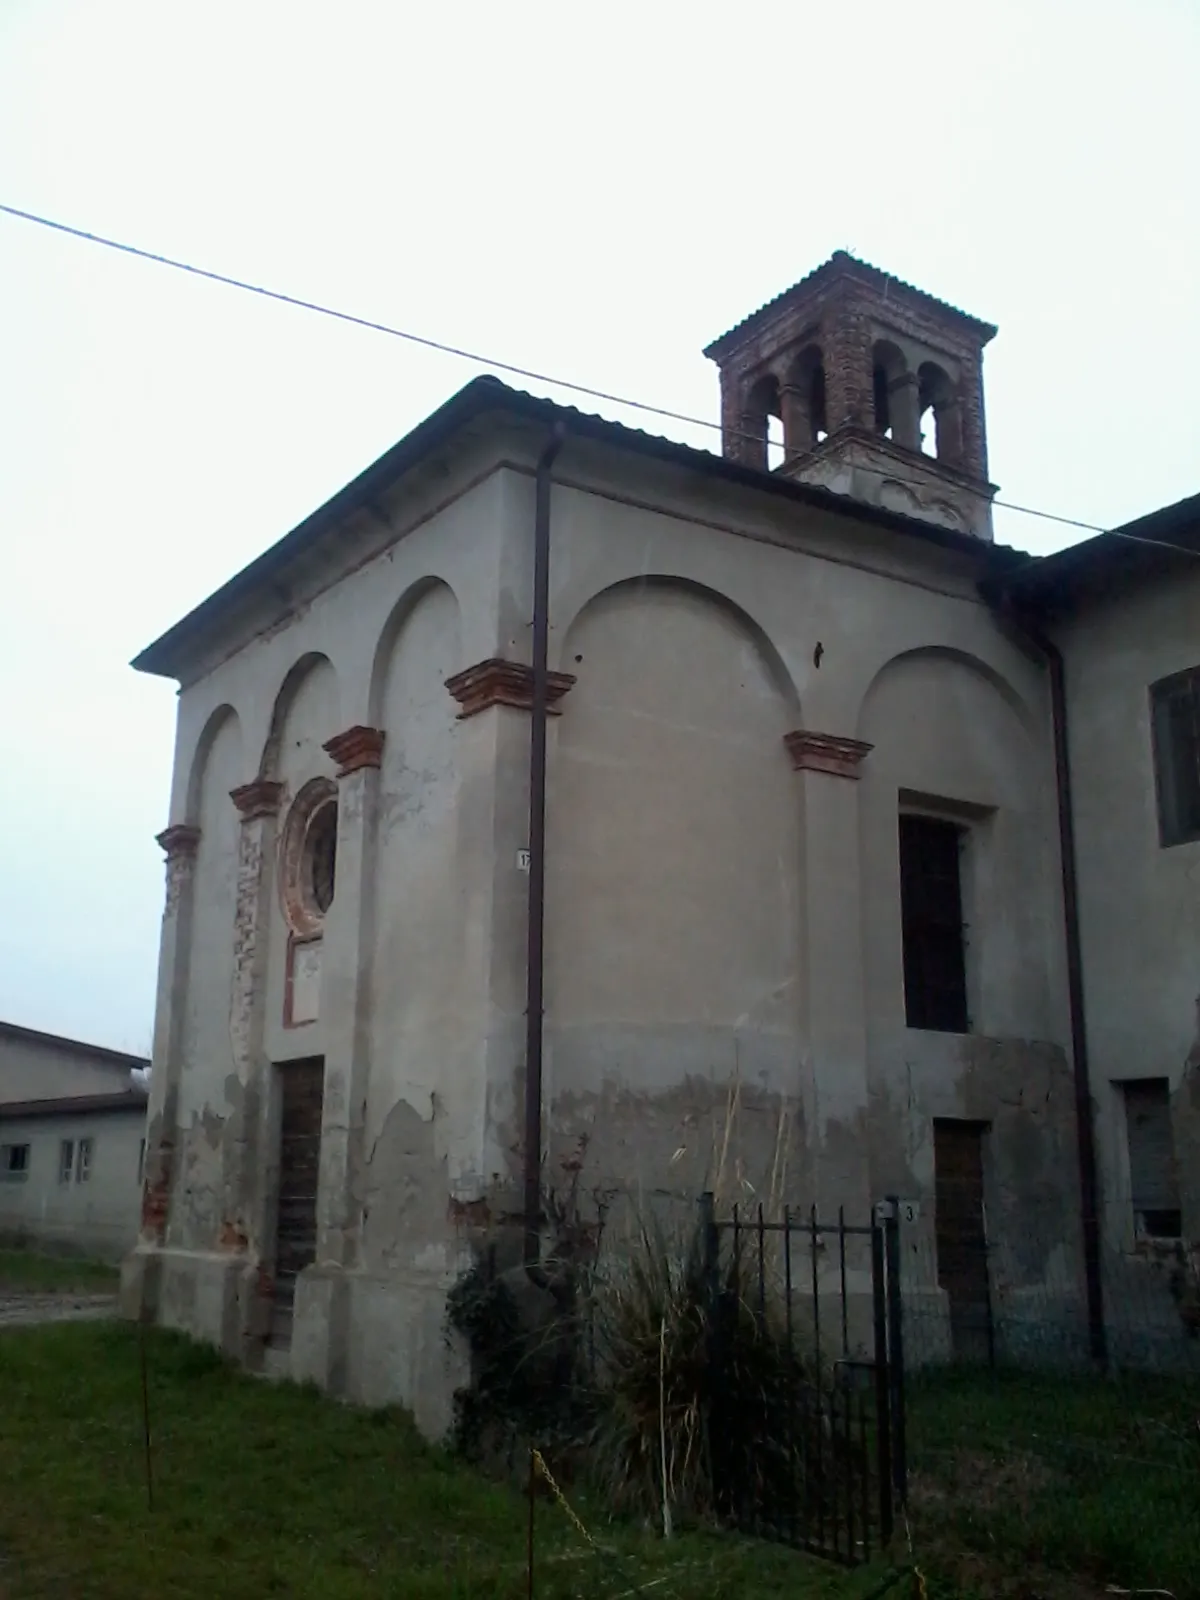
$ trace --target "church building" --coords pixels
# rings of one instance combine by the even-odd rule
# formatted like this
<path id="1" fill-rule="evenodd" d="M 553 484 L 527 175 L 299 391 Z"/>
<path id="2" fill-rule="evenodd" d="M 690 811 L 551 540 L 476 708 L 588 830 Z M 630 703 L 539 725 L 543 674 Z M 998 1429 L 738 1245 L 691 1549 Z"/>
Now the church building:
<path id="1" fill-rule="evenodd" d="M 1095 1356 L 1123 1349 L 1122 1306 L 1144 1303 L 1166 1349 L 1186 1337 L 1168 1281 L 1200 1233 L 1200 497 L 1041 561 L 994 543 L 982 356 L 996 329 L 841 251 L 707 348 L 720 374 L 721 455 L 685 446 L 478 378 L 140 655 L 135 667 L 179 682 L 142 1229 L 124 1270 L 125 1308 L 211 1340 L 253 1368 L 273 1367 L 363 1402 L 408 1404 L 431 1435 L 444 1429 L 462 1361 L 443 1335 L 445 1293 L 482 1239 L 506 1234 L 537 1252 L 540 1197 L 573 1174 L 587 1193 L 792 1205 L 861 1221 L 885 1195 L 906 1201 L 906 1291 L 947 1344 L 968 1350 L 979 1307 L 1018 1342 L 1024 1307 L 1053 1307 L 1065 1346 Z"/>

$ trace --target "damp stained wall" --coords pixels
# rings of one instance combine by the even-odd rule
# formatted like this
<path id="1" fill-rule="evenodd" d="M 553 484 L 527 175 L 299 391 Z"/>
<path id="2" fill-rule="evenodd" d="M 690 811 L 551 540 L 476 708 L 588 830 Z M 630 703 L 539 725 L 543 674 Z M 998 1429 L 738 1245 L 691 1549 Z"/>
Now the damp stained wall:
<path id="1" fill-rule="evenodd" d="M 1168 675 L 1200 665 L 1200 570 L 1193 560 L 1182 570 L 1121 584 L 1120 592 L 1093 601 L 1059 626 L 1056 636 L 1065 658 L 1078 861 L 1082 956 L 1093 1098 L 1096 1109 L 1110 1311 L 1141 1307 L 1150 1318 L 1150 1279 L 1161 1289 L 1167 1268 L 1156 1247 L 1135 1244 L 1122 1081 L 1165 1077 L 1170 1089 L 1174 1153 L 1186 1241 L 1200 1236 L 1200 840 L 1164 847 L 1160 843 L 1149 687 Z M 1164 1294 L 1155 1294 L 1168 1326 L 1178 1321 Z"/>

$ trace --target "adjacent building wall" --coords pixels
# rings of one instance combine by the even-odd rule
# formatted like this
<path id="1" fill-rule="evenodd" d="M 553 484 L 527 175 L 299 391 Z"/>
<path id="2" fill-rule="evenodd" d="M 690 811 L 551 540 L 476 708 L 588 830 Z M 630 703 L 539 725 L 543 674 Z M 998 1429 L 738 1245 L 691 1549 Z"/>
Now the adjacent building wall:
<path id="1" fill-rule="evenodd" d="M 0 1021 L 0 1103 L 100 1093 L 120 1092 L 129 1086 L 131 1071 L 148 1067 L 148 1060 Z"/>
<path id="2" fill-rule="evenodd" d="M 0 1105 L 0 1143 L 27 1143 L 30 1147 L 27 1171 L 20 1181 L 0 1178 L 0 1237 L 10 1235 L 30 1244 L 63 1248 L 116 1261 L 133 1246 L 137 1233 L 143 1145 L 146 1131 L 144 1107 L 136 1106 L 116 1111 L 12 1116 Z M 91 1139 L 91 1158 L 85 1182 L 80 1180 L 77 1151 L 81 1139 Z M 71 1172 L 64 1177 L 62 1146 L 65 1140 L 73 1144 Z"/>
<path id="3" fill-rule="evenodd" d="M 1178 1264 L 1172 1248 L 1135 1240 L 1121 1082 L 1166 1077 L 1171 1088 L 1174 1147 L 1185 1241 L 1200 1242 L 1200 842 L 1160 846 L 1149 689 L 1160 678 L 1200 664 L 1200 572 L 1193 561 L 1186 569 L 1128 583 L 1106 599 L 1094 599 L 1056 631 L 1066 664 L 1070 746 L 1076 822 L 1081 934 L 1089 1049 L 1102 1181 L 1108 1312 L 1116 1354 L 1145 1355 L 1149 1343 L 1165 1356 L 1184 1347 L 1185 1331 L 1168 1280 Z"/>

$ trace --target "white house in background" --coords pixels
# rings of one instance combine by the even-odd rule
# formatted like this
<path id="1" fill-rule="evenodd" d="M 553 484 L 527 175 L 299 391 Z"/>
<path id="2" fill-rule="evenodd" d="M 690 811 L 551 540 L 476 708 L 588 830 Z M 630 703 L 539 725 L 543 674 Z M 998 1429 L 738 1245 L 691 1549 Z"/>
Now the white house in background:
<path id="1" fill-rule="evenodd" d="M 0 1240 L 78 1251 L 118 1261 L 136 1239 L 144 1161 L 148 1060 L 0 1021 Z"/>

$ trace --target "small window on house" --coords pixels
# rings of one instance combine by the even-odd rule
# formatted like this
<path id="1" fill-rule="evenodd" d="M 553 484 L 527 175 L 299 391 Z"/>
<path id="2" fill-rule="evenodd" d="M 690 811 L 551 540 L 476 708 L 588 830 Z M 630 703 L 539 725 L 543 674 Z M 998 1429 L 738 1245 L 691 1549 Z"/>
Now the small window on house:
<path id="1" fill-rule="evenodd" d="M 59 1184 L 70 1184 L 73 1175 L 75 1154 L 75 1145 L 72 1139 L 63 1139 L 60 1144 Z"/>
<path id="2" fill-rule="evenodd" d="M 17 1182 L 27 1181 L 29 1169 L 30 1147 L 28 1143 L 0 1145 L 0 1181 Z"/>
<path id="3" fill-rule="evenodd" d="M 78 1142 L 76 1172 L 76 1183 L 83 1183 L 88 1182 L 90 1178 L 93 1155 L 93 1140 L 89 1138 L 82 1138 Z"/>
<path id="4" fill-rule="evenodd" d="M 1181 1238 L 1181 1215 L 1172 1139 L 1169 1086 L 1165 1078 L 1128 1081 L 1123 1084 L 1132 1205 L 1136 1234 L 1143 1237 L 1173 1239 Z"/>
<path id="5" fill-rule="evenodd" d="M 934 817 L 900 814 L 899 833 L 904 986 L 907 1027 L 917 1029 L 964 1033 L 969 1030 L 960 859 L 965 830 L 955 823 Z"/>
<path id="6" fill-rule="evenodd" d="M 140 1140 L 137 1173 L 137 1180 L 139 1184 L 143 1183 L 145 1168 L 146 1142 L 145 1138 Z"/>
<path id="7" fill-rule="evenodd" d="M 1156 682 L 1150 689 L 1152 712 L 1154 749 L 1161 844 L 1165 847 L 1200 839 L 1200 666 Z"/>

